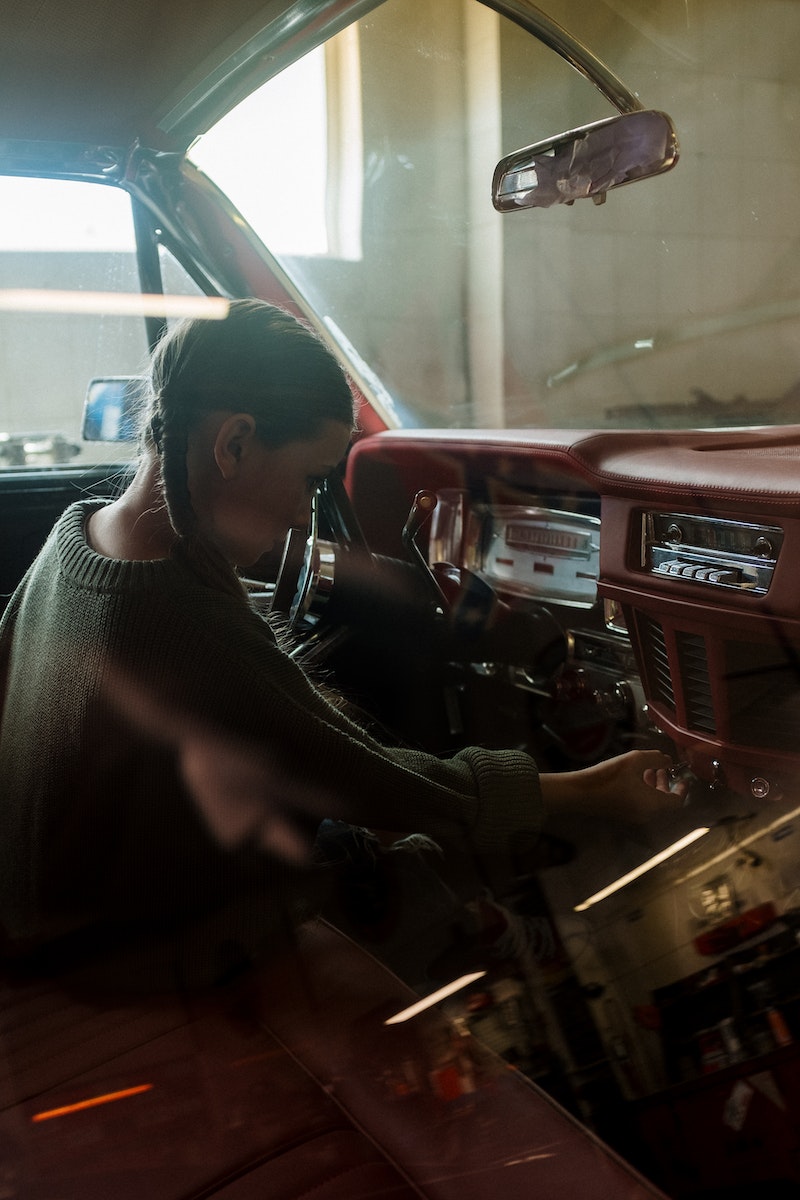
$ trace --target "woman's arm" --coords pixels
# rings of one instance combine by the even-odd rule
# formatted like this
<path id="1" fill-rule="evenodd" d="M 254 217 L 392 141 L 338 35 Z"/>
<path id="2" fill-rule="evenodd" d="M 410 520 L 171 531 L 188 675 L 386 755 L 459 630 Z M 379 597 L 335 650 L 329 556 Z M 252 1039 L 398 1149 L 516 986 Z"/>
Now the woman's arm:
<path id="1" fill-rule="evenodd" d="M 680 784 L 673 792 L 670 788 L 669 773 L 672 763 L 668 756 L 656 750 L 635 750 L 576 771 L 540 775 L 540 784 L 546 809 L 551 814 L 599 816 L 632 824 L 641 824 L 658 815 L 681 808 L 684 788 Z"/>

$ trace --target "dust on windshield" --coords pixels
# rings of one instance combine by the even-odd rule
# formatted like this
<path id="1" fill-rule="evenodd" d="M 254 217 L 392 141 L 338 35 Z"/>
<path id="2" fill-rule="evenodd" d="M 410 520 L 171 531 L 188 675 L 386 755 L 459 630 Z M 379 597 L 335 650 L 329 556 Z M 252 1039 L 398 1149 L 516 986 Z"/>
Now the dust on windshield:
<path id="1" fill-rule="evenodd" d="M 645 7 L 612 0 L 591 5 L 554 0 L 545 8 L 605 61 L 646 106 L 669 112 L 680 140 L 680 161 L 671 173 L 613 191 L 602 206 L 587 202 L 501 215 L 493 211 L 489 194 L 495 163 L 505 153 L 615 112 L 594 87 L 517 24 L 475 2 L 390 0 L 260 90 L 199 141 L 191 154 L 240 208 L 349 361 L 356 377 L 396 426 L 648 428 L 782 423 L 794 419 L 800 376 L 794 195 L 800 168 L 800 97 L 794 64 L 800 37 L 800 6 L 787 3 L 758 7 L 708 0 L 701 5 L 654 0 Z"/>

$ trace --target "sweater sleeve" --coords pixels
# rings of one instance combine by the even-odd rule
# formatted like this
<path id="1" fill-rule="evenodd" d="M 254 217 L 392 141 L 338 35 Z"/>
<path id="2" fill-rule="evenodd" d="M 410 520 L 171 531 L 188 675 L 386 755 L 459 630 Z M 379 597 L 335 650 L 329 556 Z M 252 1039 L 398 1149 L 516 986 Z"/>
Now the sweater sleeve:
<path id="1" fill-rule="evenodd" d="M 528 754 L 471 747 L 445 759 L 416 750 L 385 747 L 329 700 L 276 643 L 269 626 L 256 614 L 243 608 L 235 599 L 201 588 L 181 597 L 180 609 L 152 612 L 129 613 L 123 669 L 156 691 L 160 700 L 176 705 L 186 716 L 274 758 L 282 773 L 327 797 L 327 815 L 377 829 L 426 832 L 434 838 L 466 840 L 477 851 L 506 851 L 514 834 L 539 832 L 543 817 L 537 768 Z"/>

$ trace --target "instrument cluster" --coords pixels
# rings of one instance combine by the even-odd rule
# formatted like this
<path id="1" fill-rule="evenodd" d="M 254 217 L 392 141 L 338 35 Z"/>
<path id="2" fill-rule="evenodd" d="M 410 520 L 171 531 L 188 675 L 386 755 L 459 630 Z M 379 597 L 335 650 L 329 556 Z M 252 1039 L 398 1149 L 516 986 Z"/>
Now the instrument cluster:
<path id="1" fill-rule="evenodd" d="M 502 594 L 543 603 L 590 609 L 597 601 L 597 585 L 599 574 L 600 518 L 535 506 L 474 504 L 467 509 L 462 492 L 439 493 L 430 539 L 429 558 L 430 563 L 447 562 L 474 572 Z"/>

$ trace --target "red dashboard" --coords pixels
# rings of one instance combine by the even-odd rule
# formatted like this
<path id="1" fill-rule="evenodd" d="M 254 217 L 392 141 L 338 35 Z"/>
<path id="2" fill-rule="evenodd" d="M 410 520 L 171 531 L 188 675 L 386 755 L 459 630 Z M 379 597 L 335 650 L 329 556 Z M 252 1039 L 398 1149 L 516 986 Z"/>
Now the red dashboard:
<path id="1" fill-rule="evenodd" d="M 595 514 L 601 518 L 598 600 L 611 601 L 628 631 L 642 685 L 648 721 L 670 738 L 701 780 L 762 799 L 794 789 L 800 758 L 796 733 L 800 701 L 800 436 L 795 427 L 744 431 L 583 433 L 579 431 L 389 432 L 364 439 L 354 447 L 348 466 L 348 488 L 371 548 L 382 553 L 399 553 L 399 533 L 417 488 L 461 490 L 469 504 L 486 507 L 510 505 Z M 575 624 L 576 612 L 561 614 Z"/>

